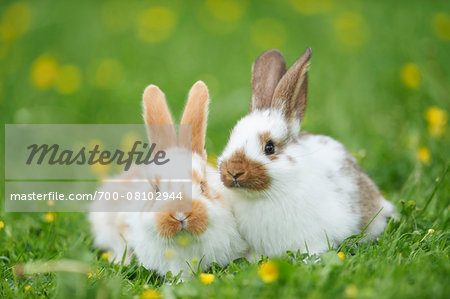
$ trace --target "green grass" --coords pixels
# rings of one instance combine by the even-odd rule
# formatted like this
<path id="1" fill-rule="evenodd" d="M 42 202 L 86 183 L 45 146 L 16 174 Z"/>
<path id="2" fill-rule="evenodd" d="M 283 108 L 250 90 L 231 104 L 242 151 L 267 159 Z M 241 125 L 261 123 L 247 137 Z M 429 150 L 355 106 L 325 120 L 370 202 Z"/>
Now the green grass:
<path id="1" fill-rule="evenodd" d="M 318 260 L 305 254 L 289 253 L 274 261 L 279 271 L 278 279 L 266 285 L 258 275 L 258 261 L 250 263 L 239 259 L 223 269 L 213 265 L 210 271 L 216 278 L 210 285 L 203 285 L 198 277 L 179 285 L 170 278 L 164 283 L 162 278 L 132 262 L 129 266 L 113 265 L 102 259 L 100 252 L 92 248 L 92 240 L 85 214 L 59 213 L 53 222 L 47 223 L 42 213 L 5 213 L 3 203 L 4 185 L 0 185 L 0 219 L 5 225 L 0 230 L 0 297 L 138 297 L 148 289 L 157 289 L 165 298 L 210 297 L 245 298 L 262 297 L 347 297 L 446 298 L 450 292 L 449 232 L 450 216 L 450 174 L 443 175 L 449 167 L 450 139 L 448 124 L 443 123 L 444 133 L 436 135 L 431 133 L 425 114 L 429 107 L 436 106 L 448 114 L 450 110 L 450 54 L 449 30 L 450 6 L 447 1 L 327 1 L 310 15 L 303 5 L 297 11 L 290 1 L 239 1 L 233 6 L 218 7 L 203 1 L 116 1 L 112 4 L 91 1 L 69 2 L 44 0 L 27 2 L 1 1 L 0 7 L 0 115 L 3 123 L 141 123 L 141 94 L 147 84 L 157 84 L 165 92 L 173 114 L 180 115 L 189 87 L 200 78 L 210 87 L 211 103 L 207 148 L 210 155 L 218 155 L 225 146 L 229 132 L 237 120 L 247 113 L 250 99 L 250 67 L 255 58 L 267 48 L 275 47 L 281 49 L 290 65 L 309 45 L 313 50 L 309 82 L 309 97 L 304 130 L 332 136 L 345 144 L 397 208 L 400 216 L 375 243 L 354 244 L 356 236 L 339 249 L 346 254 L 344 260 L 339 259 L 336 251 L 331 251 Z M 13 271 L 17 265 L 29 264 L 45 271 L 36 261 L 78 260 L 92 275 L 59 271 L 26 275 Z M 150 7 L 164 6 L 173 17 L 173 28 L 165 16 L 166 32 L 162 29 L 150 36 L 161 36 L 161 41 L 149 42 L 138 33 Z M 43 54 L 57 62 L 55 78 L 44 88 L 31 79 L 33 66 Z M 78 70 L 79 84 L 67 92 L 65 84 L 76 81 L 57 70 L 71 64 Z M 401 78 L 402 69 L 411 62 L 418 73 L 418 81 L 409 86 Z M 417 150 L 423 146 L 431 152 L 429 162 L 416 159 Z M 4 163 L 1 163 L 0 178 L 4 179 Z M 4 156 L 4 146 L 0 146 L 0 154 Z"/>

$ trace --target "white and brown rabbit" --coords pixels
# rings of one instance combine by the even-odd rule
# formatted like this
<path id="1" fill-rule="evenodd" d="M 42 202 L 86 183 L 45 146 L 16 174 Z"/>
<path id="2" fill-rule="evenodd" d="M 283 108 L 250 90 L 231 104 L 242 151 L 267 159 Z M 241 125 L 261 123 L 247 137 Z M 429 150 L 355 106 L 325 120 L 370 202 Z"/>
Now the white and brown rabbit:
<path id="1" fill-rule="evenodd" d="M 315 253 L 325 252 L 331 246 L 339 245 L 345 238 L 362 231 L 376 215 L 380 212 L 367 229 L 372 237 L 378 236 L 384 229 L 388 218 L 395 214 L 394 206 L 384 199 L 376 185 L 359 167 L 356 161 L 341 143 L 329 137 L 299 131 L 306 107 L 307 99 L 307 75 L 311 52 L 309 47 L 287 72 L 284 58 L 278 50 L 270 50 L 263 53 L 254 63 L 252 73 L 252 95 L 250 113 L 239 121 L 232 131 L 227 145 L 219 160 L 219 166 L 222 182 L 227 188 L 240 233 L 247 242 L 254 253 L 272 256 L 282 254 L 288 250 Z"/>
<path id="2" fill-rule="evenodd" d="M 134 213 L 133 217 L 126 218 L 130 231 L 130 242 L 139 261 L 148 269 L 155 270 L 163 276 L 169 271 L 176 275 L 183 270 L 182 279 L 189 273 L 189 262 L 196 270 L 199 262 L 202 270 L 207 269 L 213 261 L 223 267 L 234 259 L 242 257 L 248 247 L 239 234 L 235 220 L 227 203 L 219 190 L 223 187 L 220 181 L 220 175 L 213 167 L 208 165 L 206 160 L 205 143 L 209 98 L 207 87 L 203 82 L 199 81 L 190 90 L 188 100 L 181 121 L 181 125 L 190 125 L 192 129 L 192 141 L 180 132 L 178 145 L 167 139 L 167 135 L 174 136 L 174 132 L 166 132 L 162 134 L 160 130 L 149 130 L 150 139 L 164 145 L 167 156 L 192 161 L 192 168 L 190 163 L 177 170 L 182 178 L 187 174 L 192 175 L 192 183 L 186 184 L 164 179 L 163 168 L 155 168 L 147 173 L 147 177 L 152 183 L 148 185 L 155 191 L 173 193 L 181 192 L 186 196 L 190 196 L 192 203 L 192 209 L 188 212 L 167 211 L 163 212 L 146 212 L 144 206 L 141 213 Z M 144 117 L 147 124 L 173 124 L 164 95 L 158 87 L 151 85 L 144 91 Z M 163 208 L 174 203 L 157 202 Z"/>
<path id="3" fill-rule="evenodd" d="M 180 207 L 166 201 L 143 201 L 130 203 L 128 200 L 115 202 L 115 210 L 124 210 L 128 212 L 91 212 L 89 216 L 94 237 L 94 245 L 112 252 L 111 261 L 120 262 L 126 249 L 125 263 L 130 262 L 133 252 L 144 266 L 150 270 L 156 270 L 161 276 L 170 271 L 175 275 L 183 271 L 182 279 L 190 272 L 188 264 L 197 259 L 203 271 L 214 261 L 223 267 L 232 260 L 243 256 L 248 247 L 238 233 L 236 223 L 228 204 L 221 194 L 222 185 L 219 173 L 206 162 L 205 141 L 209 99 L 207 86 L 199 80 L 191 89 L 186 107 L 180 125 L 191 125 L 191 131 L 181 131 L 177 142 L 171 114 L 167 106 L 164 94 L 158 87 L 151 85 L 146 88 L 143 97 L 144 118 L 151 143 L 157 144 L 159 149 L 164 149 L 166 156 L 171 158 L 174 164 L 175 160 L 182 161 L 176 171 L 179 178 L 192 178 L 192 182 L 180 183 L 170 179 L 168 175 L 174 169 L 168 171 L 163 166 L 151 167 L 133 165 L 129 171 L 115 177 L 113 181 L 104 184 L 100 191 L 118 192 L 122 195 L 131 192 L 145 193 L 154 192 L 177 194 L 181 192 L 188 197 L 192 206 L 189 212 L 177 212 Z M 102 207 L 94 204 L 91 211 L 99 211 Z M 135 204 L 132 208 L 123 205 Z M 154 126 L 163 124 L 167 126 Z M 192 139 L 187 134 L 192 134 Z"/>

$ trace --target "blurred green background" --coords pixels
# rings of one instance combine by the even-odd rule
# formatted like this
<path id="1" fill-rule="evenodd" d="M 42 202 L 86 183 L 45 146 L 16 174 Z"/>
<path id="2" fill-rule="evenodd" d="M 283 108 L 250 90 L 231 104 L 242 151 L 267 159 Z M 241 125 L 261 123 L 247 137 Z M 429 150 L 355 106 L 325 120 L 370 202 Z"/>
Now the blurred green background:
<path id="1" fill-rule="evenodd" d="M 173 113 L 178 121 L 189 90 L 195 81 L 204 80 L 210 89 L 211 100 L 207 147 L 212 162 L 221 151 L 235 122 L 249 111 L 251 66 L 259 54 L 272 47 L 282 50 L 289 67 L 309 47 L 313 49 L 309 78 L 309 95 L 304 130 L 332 136 L 346 145 L 387 196 L 402 212 L 401 222 L 381 245 L 365 246 L 345 264 L 347 272 L 332 271 L 318 263 L 311 273 L 299 258 L 291 288 L 262 288 L 256 280 L 256 264 L 244 271 L 232 266 L 223 273 L 222 291 L 248 291 L 250 298 L 258 290 L 294 295 L 297 285 L 309 294 L 352 297 L 354 288 L 347 294 L 348 283 L 372 294 L 423 295 L 448 293 L 444 281 L 448 280 L 448 238 L 450 185 L 447 180 L 437 192 L 437 179 L 449 165 L 450 141 L 448 118 L 450 106 L 450 5 L 448 0 L 373 1 L 303 0 L 259 1 L 238 0 L 166 1 L 49 1 L 17 1 L 1 0 L 0 5 L 0 116 L 3 123 L 71 124 L 142 123 L 141 97 L 146 85 L 157 84 L 165 93 Z M 135 263 L 122 273 L 122 267 L 111 266 L 101 258 L 94 262 L 88 225 L 83 214 L 31 214 L 3 213 L 3 202 L 0 208 L 0 253 L 3 295 L 17 296 L 30 290 L 43 296 L 55 289 L 54 275 L 40 275 L 17 281 L 11 266 L 22 262 L 84 256 L 96 268 L 93 280 L 103 293 L 102 278 L 111 278 L 107 289 L 119 288 L 116 278 L 121 277 L 122 293 L 131 296 L 147 289 L 150 279 L 156 287 L 160 283 Z M 66 287 L 70 294 L 75 294 L 77 285 L 58 276 L 60 286 Z M 198 281 L 193 285 L 185 284 L 179 289 L 189 295 Z M 242 280 L 234 279 L 229 274 L 242 271 Z M 0 163 L 0 178 L 4 178 L 4 164 Z M 0 146 L 0 154 L 4 156 L 4 146 Z M 0 137 L 4 143 L 4 129 Z M 248 289 L 248 281 L 255 283 Z"/>
<path id="2" fill-rule="evenodd" d="M 210 154 L 218 155 L 226 143 L 229 132 L 237 120 L 246 114 L 249 108 L 251 64 L 262 51 L 278 47 L 291 65 L 307 46 L 313 49 L 310 77 L 309 102 L 304 130 L 330 135 L 341 141 L 355 153 L 363 165 L 385 189 L 400 187 L 415 161 L 416 151 L 422 145 L 438 150 L 422 133 L 427 126 L 425 114 L 429 107 L 437 106 L 445 120 L 450 106 L 450 17 L 448 1 L 339 1 L 335 0 L 239 1 L 36 1 L 31 2 L 1 1 L 0 92 L 1 117 L 4 123 L 141 123 L 141 95 L 147 84 L 156 84 L 164 91 L 175 118 L 180 115 L 189 89 L 196 80 L 203 80 L 210 87 L 211 101 L 207 148 Z M 448 126 L 441 119 L 441 126 Z M 443 161 L 432 159 L 435 164 Z"/>
<path id="3" fill-rule="evenodd" d="M 196 80 L 203 80 L 210 88 L 211 100 L 207 147 L 210 155 L 218 155 L 226 143 L 230 129 L 248 110 L 251 90 L 250 81 L 252 63 L 262 51 L 272 48 L 280 48 L 290 66 L 308 46 L 313 49 L 310 77 L 309 99 L 304 130 L 330 135 L 341 141 L 353 151 L 364 167 L 386 191 L 402 186 L 416 161 L 416 152 L 423 145 L 430 150 L 430 163 L 443 163 L 443 158 L 434 157 L 433 153 L 448 150 L 447 112 L 450 108 L 450 18 L 448 1 L 339 1 L 335 0 L 231 1 L 208 0 L 204 1 L 7 1 L 0 2 L 0 106 L 2 123 L 141 123 L 141 95 L 147 84 L 156 84 L 164 91 L 174 115 L 178 120 L 189 89 Z M 438 134 L 427 134 L 426 110 L 434 105 L 438 108 L 432 116 L 441 130 Z"/>

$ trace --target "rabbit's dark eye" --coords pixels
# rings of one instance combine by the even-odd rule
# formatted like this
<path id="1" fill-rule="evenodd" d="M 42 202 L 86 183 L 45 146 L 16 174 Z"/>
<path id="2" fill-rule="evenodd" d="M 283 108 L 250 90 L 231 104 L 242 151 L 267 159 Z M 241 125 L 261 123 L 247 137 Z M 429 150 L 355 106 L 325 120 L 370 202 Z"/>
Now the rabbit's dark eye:
<path id="1" fill-rule="evenodd" d="M 271 155 L 275 153 L 275 146 L 271 140 L 269 140 L 266 144 L 264 150 L 265 154 L 267 155 Z"/>

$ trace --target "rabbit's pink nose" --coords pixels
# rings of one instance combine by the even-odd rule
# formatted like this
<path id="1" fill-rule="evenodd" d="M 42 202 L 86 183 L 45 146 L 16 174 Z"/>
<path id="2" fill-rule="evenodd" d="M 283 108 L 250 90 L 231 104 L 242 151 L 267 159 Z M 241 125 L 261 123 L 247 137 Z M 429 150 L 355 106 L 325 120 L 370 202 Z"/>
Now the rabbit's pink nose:
<path id="1" fill-rule="evenodd" d="M 185 229 L 187 226 L 189 216 L 188 216 L 181 212 L 177 212 L 174 217 L 180 224 L 182 229 Z"/>

